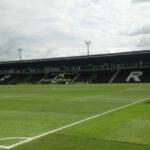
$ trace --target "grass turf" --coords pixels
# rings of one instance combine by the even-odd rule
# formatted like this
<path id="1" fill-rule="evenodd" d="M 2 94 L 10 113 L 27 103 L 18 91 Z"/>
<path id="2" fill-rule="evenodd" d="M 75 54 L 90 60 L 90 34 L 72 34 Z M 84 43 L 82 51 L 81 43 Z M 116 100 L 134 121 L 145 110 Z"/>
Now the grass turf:
<path id="1" fill-rule="evenodd" d="M 13 137 L 33 137 L 40 134 L 83 119 L 88 117 L 108 111 L 141 99 L 150 97 L 149 92 L 150 84 L 110 84 L 112 85 L 104 84 L 100 85 L 54 85 L 45 85 L 29 85 L 7 86 L 0 86 L 0 138 Z M 17 147 L 13 148 L 15 150 L 25 150 L 29 149 L 36 150 L 46 150 L 50 149 L 61 150 L 90 150 L 88 149 L 119 150 L 150 150 L 150 145 L 150 104 L 149 100 L 140 103 L 103 116 L 77 125 L 47 136 L 40 138 Z M 0 145 L 8 145 L 19 142 L 17 140 L 7 140 L 3 141 L 0 141 Z"/>

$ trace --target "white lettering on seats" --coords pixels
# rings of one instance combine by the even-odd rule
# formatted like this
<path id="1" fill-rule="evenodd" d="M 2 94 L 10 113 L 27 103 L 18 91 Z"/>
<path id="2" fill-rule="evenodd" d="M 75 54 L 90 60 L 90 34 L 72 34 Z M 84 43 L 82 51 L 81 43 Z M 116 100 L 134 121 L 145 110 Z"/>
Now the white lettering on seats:
<path id="1" fill-rule="evenodd" d="M 141 81 L 140 76 L 144 75 L 143 74 L 143 72 L 141 71 L 132 71 L 129 75 L 127 79 L 126 78 L 126 82 L 128 82 L 132 79 L 134 79 L 135 82 L 140 82 Z"/>

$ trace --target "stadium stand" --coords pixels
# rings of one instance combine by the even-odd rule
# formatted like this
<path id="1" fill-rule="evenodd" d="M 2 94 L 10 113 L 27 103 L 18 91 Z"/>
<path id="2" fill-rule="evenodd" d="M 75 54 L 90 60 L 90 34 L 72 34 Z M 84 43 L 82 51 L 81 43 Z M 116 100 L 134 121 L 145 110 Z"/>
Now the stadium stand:
<path id="1" fill-rule="evenodd" d="M 84 72 L 80 72 L 77 74 L 79 74 L 75 81 L 76 82 L 85 83 L 89 82 L 91 75 L 92 77 L 92 72 L 86 72 L 88 71 Z"/>
<path id="2" fill-rule="evenodd" d="M 40 82 L 42 84 L 47 84 L 54 83 L 65 84 L 67 82 L 71 82 L 76 75 L 75 73 L 50 73 L 52 74 L 48 74 L 44 77 L 46 78 L 41 79 Z"/>
<path id="3" fill-rule="evenodd" d="M 45 74 L 31 74 L 26 82 L 26 83 L 33 84 L 39 83 L 41 79 L 43 79 L 45 76 Z"/>
<path id="4" fill-rule="evenodd" d="M 107 71 L 98 71 L 97 74 L 96 78 L 93 80 L 93 83 L 108 83 L 112 77 L 114 75 L 115 71 L 111 71 L 105 70 Z"/>
<path id="5" fill-rule="evenodd" d="M 125 69 L 121 70 L 119 74 L 117 76 L 114 81 L 114 83 L 150 83 L 150 68 L 135 68 L 133 69 Z"/>
<path id="6" fill-rule="evenodd" d="M 14 79 L 16 75 L 5 74 L 7 75 L 2 75 L 0 78 L 0 84 L 10 84 L 10 82 Z"/>
<path id="7" fill-rule="evenodd" d="M 46 59 L 32 60 L 11 61 L 5 62 L 0 62 L 0 84 L 49 84 L 56 83 L 60 84 L 73 83 L 146 83 L 150 82 L 150 50 L 145 51 L 138 51 L 121 53 L 109 54 L 98 55 L 84 56 L 69 57 L 55 58 Z"/>
<path id="8" fill-rule="evenodd" d="M 29 78 L 29 75 L 27 74 L 20 74 L 15 77 L 15 80 L 12 81 L 11 84 L 25 84 L 27 79 Z"/>

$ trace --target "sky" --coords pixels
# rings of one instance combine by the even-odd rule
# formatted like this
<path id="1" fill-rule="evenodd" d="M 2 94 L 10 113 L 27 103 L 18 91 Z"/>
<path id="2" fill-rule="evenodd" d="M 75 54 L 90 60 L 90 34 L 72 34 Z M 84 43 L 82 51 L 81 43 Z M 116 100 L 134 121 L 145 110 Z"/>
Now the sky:
<path id="1" fill-rule="evenodd" d="M 90 54 L 93 55 L 98 54 L 122 52 L 144 50 L 150 50 L 150 0 L 0 0 L 0 61 L 18 60 L 18 48 L 22 48 L 21 56 L 23 60 L 30 59 L 38 59 L 60 57 L 74 56 L 87 55 L 87 50 L 85 42 L 90 40 L 92 43 L 90 46 Z"/>

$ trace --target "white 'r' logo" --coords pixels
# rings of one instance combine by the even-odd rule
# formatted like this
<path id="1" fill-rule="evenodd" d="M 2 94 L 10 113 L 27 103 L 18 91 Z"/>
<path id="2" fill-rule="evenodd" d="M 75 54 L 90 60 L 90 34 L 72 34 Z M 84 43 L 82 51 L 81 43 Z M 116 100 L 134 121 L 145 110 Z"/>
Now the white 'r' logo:
<path id="1" fill-rule="evenodd" d="M 144 75 L 143 74 L 143 72 L 141 71 L 134 71 L 133 73 L 132 71 L 126 80 L 126 82 L 128 82 L 132 79 L 134 79 L 134 81 L 139 82 L 141 81 L 140 76 Z"/>

